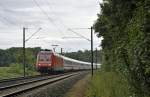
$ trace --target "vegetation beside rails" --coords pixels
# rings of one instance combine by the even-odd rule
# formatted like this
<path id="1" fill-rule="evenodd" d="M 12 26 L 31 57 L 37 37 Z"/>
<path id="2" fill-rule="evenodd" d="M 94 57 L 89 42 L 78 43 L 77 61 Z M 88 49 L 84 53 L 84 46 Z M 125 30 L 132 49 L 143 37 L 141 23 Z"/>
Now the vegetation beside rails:
<path id="1" fill-rule="evenodd" d="M 23 68 L 22 64 L 12 64 L 8 67 L 0 67 L 0 79 L 5 79 L 19 77 L 23 76 Z M 39 74 L 35 69 L 30 67 L 29 69 L 29 67 L 27 68 L 26 69 L 26 74 L 27 76 L 31 76 Z"/>
<path id="2" fill-rule="evenodd" d="M 103 71 L 99 71 L 95 72 L 95 73 L 92 79 L 91 80 L 89 87 L 87 91 L 87 97 L 130 97 L 129 85 L 127 80 L 122 76 L 117 73 L 113 72 L 114 71 L 109 72 Z"/>

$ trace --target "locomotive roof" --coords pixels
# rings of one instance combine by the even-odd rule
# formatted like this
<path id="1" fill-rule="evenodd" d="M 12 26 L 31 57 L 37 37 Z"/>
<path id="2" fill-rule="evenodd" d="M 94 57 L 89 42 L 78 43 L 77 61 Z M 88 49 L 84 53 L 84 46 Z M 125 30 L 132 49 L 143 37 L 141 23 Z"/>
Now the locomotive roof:
<path id="1" fill-rule="evenodd" d="M 54 53 L 51 51 L 41 51 L 38 53 Z"/>

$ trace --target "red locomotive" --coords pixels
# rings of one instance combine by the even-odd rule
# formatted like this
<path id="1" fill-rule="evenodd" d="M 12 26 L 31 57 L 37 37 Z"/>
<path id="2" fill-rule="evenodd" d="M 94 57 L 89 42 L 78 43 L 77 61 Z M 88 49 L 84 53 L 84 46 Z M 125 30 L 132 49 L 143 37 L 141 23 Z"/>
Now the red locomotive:
<path id="1" fill-rule="evenodd" d="M 51 51 L 40 51 L 37 56 L 37 61 L 36 66 L 37 70 L 43 73 L 44 72 L 49 73 L 47 72 L 61 71 L 76 70 L 81 70 L 90 69 L 91 67 L 91 63 L 80 61 L 69 58 L 58 54 Z M 95 64 L 94 67 L 95 69 Z"/>

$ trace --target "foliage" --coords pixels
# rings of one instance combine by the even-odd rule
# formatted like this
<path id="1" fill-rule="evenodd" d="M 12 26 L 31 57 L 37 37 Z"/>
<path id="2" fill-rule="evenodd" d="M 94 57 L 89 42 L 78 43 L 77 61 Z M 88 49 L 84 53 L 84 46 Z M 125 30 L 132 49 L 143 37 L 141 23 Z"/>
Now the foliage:
<path id="1" fill-rule="evenodd" d="M 103 37 L 102 46 L 103 50 L 102 51 L 103 56 L 102 60 L 103 64 L 102 68 L 109 72 L 110 71 L 114 71 L 119 73 L 123 75 L 127 78 L 130 85 L 130 88 L 133 93 L 132 96 L 141 97 L 149 97 L 150 95 L 150 56 L 150 25 L 150 0 L 104 0 L 104 4 L 101 4 L 102 12 L 102 13 L 98 15 L 98 19 L 94 25 L 95 31 L 100 33 L 97 33 L 98 37 Z"/>
<path id="2" fill-rule="evenodd" d="M 10 66 L 8 67 L 0 67 L 0 79 L 4 79 L 11 78 L 19 77 L 23 76 L 23 65 L 21 64 L 10 64 Z M 26 75 L 30 76 L 35 75 L 39 74 L 35 71 L 37 70 L 28 70 L 28 68 L 26 68 L 26 72 L 27 70 Z"/>
<path id="3" fill-rule="evenodd" d="M 126 79 L 122 76 L 121 76 L 114 72 L 109 72 L 99 71 L 95 73 L 91 81 L 89 86 L 90 86 L 88 90 L 87 91 L 87 97 L 129 97 L 130 95 L 128 83 Z"/>
<path id="4" fill-rule="evenodd" d="M 81 51 L 80 49 L 78 52 L 74 52 L 64 53 L 64 55 L 70 58 L 77 59 L 75 60 L 79 60 L 87 62 L 91 62 L 91 51 L 89 50 Z M 97 50 L 97 62 L 100 63 L 101 63 L 101 50 Z M 96 49 L 94 52 L 94 62 L 96 62 Z"/>
<path id="5" fill-rule="evenodd" d="M 0 50 L 0 66 L 4 65 L 5 64 L 8 66 L 9 63 L 13 61 L 13 59 L 11 55 L 9 54 L 8 53 L 8 52 L 4 50 Z"/>
<path id="6" fill-rule="evenodd" d="M 22 64 L 23 60 L 22 62 L 23 58 L 22 60 L 23 56 L 23 53 L 22 48 L 16 48 L 15 47 L 8 49 L 4 50 L 0 50 L 0 67 L 4 66 L 4 67 L 8 66 L 13 63 L 17 63 Z M 29 66 L 34 65 L 36 61 L 36 59 L 37 53 L 42 49 L 39 47 L 35 48 L 26 48 L 26 64 Z"/>
<path id="7" fill-rule="evenodd" d="M 23 76 L 23 66 L 22 62 L 23 64 L 22 58 L 23 58 L 22 54 L 23 56 L 22 52 L 22 48 L 9 48 L 11 49 L 4 50 L 0 50 L 0 77 L 1 79 L 4 78 L 16 77 Z M 38 47 L 36 48 L 27 48 L 26 51 L 26 75 L 36 75 L 37 73 L 35 67 L 37 53 L 42 49 Z"/>

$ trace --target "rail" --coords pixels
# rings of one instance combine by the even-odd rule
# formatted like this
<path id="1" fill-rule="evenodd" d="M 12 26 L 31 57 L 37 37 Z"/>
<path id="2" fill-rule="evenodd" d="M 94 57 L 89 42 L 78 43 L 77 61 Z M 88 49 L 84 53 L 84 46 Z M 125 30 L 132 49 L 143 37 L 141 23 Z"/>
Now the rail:
<path id="1" fill-rule="evenodd" d="M 26 91 L 31 90 L 35 88 L 43 86 L 49 84 L 62 80 L 68 78 L 72 76 L 74 76 L 80 73 L 78 72 L 74 73 L 71 73 L 56 75 L 48 77 L 46 77 L 42 79 L 30 80 L 26 82 L 23 82 L 19 83 L 6 86 L 2 87 L 0 87 L 0 97 L 8 97 L 13 96 Z"/>

